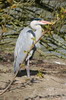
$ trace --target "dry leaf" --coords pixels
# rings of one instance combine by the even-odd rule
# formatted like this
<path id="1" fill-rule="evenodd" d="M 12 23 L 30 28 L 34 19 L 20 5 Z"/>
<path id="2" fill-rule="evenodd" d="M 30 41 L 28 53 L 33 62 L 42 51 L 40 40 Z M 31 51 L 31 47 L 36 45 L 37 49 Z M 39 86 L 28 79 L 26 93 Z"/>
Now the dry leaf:
<path id="1" fill-rule="evenodd" d="M 11 9 L 16 8 L 18 6 L 15 4 L 14 3 L 11 7 Z"/>
<path id="2" fill-rule="evenodd" d="M 3 33 L 7 32 L 7 28 L 3 25 L 2 26 L 2 31 Z"/>

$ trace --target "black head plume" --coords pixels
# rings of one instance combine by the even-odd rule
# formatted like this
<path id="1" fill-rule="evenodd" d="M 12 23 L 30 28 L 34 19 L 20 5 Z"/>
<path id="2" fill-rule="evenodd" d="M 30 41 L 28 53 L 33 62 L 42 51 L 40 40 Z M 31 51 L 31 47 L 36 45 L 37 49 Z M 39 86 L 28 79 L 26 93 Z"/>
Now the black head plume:
<path id="1" fill-rule="evenodd" d="M 41 21 L 43 19 L 41 18 L 34 18 L 33 20 L 37 21 Z"/>

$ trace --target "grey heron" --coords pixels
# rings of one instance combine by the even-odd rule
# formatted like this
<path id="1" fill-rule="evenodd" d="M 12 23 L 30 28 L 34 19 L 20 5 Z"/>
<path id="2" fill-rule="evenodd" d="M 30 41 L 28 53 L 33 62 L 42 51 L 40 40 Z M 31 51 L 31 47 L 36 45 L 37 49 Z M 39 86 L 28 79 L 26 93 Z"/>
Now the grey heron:
<path id="1" fill-rule="evenodd" d="M 30 24 L 30 27 L 25 27 L 22 31 L 21 29 L 21 33 L 20 33 L 16 43 L 14 54 L 14 72 L 15 74 L 18 70 L 19 72 L 20 66 L 21 63 L 22 65 L 24 58 L 25 60 L 26 64 L 27 76 L 30 77 L 29 65 L 29 61 L 32 57 L 36 49 L 39 45 L 39 43 L 35 44 L 34 47 L 30 52 L 27 57 L 26 56 L 28 54 L 26 52 L 30 50 L 31 46 L 33 45 L 35 40 L 32 38 L 35 38 L 37 42 L 38 38 L 39 39 L 42 34 L 42 29 L 41 25 L 50 24 L 50 22 L 46 21 L 42 20 L 44 19 L 39 18 L 35 18 Z M 25 58 L 26 57 L 26 59 Z"/>

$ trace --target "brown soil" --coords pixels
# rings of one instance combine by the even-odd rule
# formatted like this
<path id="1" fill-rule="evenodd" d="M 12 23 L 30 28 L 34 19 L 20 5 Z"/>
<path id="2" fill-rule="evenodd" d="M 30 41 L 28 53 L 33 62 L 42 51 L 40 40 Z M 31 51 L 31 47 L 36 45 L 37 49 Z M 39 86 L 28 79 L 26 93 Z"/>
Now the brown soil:
<path id="1" fill-rule="evenodd" d="M 31 79 L 29 79 L 27 78 L 25 68 L 22 68 L 22 70 L 20 74 L 20 76 L 15 79 L 13 84 L 12 84 L 10 89 L 2 95 L 0 96 L 0 100 L 66 100 L 66 65 L 62 65 L 51 63 L 52 60 L 48 62 L 41 60 L 34 60 L 30 63 L 31 75 Z M 12 63 L 2 62 L 0 64 L 0 93 L 9 83 L 11 79 L 12 81 L 13 75 L 13 67 Z"/>

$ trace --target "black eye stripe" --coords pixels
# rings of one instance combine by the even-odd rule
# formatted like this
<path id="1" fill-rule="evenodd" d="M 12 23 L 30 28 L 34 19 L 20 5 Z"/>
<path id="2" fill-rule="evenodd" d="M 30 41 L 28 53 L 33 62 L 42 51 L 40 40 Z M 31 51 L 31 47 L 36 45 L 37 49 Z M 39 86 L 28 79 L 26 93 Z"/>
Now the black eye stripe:
<path id="1" fill-rule="evenodd" d="M 40 18 L 34 18 L 34 20 L 39 21 L 43 20 Z"/>

